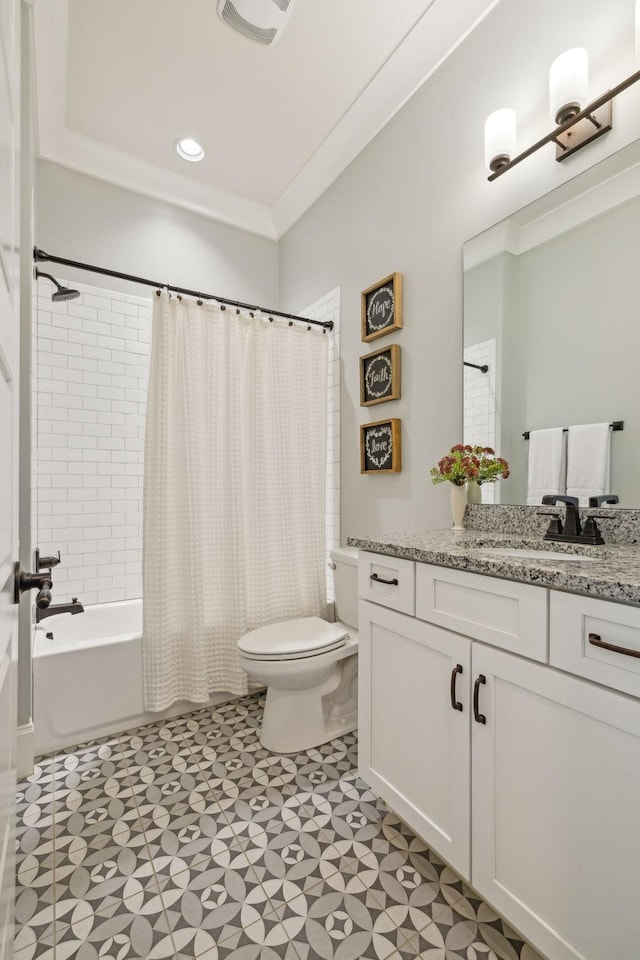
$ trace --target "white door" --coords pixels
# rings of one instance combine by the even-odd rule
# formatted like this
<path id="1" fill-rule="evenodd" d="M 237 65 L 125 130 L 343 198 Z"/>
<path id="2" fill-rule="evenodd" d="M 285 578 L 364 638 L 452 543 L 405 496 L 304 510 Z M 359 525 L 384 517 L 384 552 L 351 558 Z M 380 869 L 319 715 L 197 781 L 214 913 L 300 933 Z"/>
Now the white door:
<path id="1" fill-rule="evenodd" d="M 19 337 L 18 201 L 19 193 L 19 9 L 15 0 L 1 0 L 0 5 L 0 424 L 0 960 L 8 959 L 12 953 L 13 930 L 15 797 L 17 720 L 15 699 L 17 650 L 17 607 L 13 602 L 13 564 L 18 556 L 18 401 Z"/>
<path id="2" fill-rule="evenodd" d="M 632 960 L 640 955 L 639 866 L 640 858 L 640 701 L 494 649 L 473 645 L 473 679 L 486 678 L 478 689 L 478 712 L 485 716 L 486 724 L 472 722 L 473 886 L 539 949 L 553 960 Z"/>
<path id="3" fill-rule="evenodd" d="M 372 603 L 361 601 L 359 610 L 359 774 L 416 832 L 454 867 L 468 878 L 470 870 L 470 701 L 469 690 L 471 640 Z"/>

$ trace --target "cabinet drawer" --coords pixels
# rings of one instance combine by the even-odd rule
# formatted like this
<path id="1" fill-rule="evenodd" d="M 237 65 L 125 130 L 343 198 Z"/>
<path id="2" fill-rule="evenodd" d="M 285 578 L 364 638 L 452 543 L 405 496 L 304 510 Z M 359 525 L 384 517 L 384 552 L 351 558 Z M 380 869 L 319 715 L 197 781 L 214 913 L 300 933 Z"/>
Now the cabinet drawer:
<path id="1" fill-rule="evenodd" d="M 428 564 L 416 563 L 416 616 L 420 618 L 512 652 L 543 662 L 548 661 L 548 610 L 547 589 Z"/>
<path id="2" fill-rule="evenodd" d="M 415 615 L 415 595 L 414 562 L 405 559 L 393 558 L 377 554 L 360 551 L 358 569 L 358 597 L 379 604 L 409 615 Z"/>
<path id="3" fill-rule="evenodd" d="M 640 698 L 640 609 L 606 601 L 568 594 L 552 592 L 550 602 L 550 662 L 554 666 Z"/>

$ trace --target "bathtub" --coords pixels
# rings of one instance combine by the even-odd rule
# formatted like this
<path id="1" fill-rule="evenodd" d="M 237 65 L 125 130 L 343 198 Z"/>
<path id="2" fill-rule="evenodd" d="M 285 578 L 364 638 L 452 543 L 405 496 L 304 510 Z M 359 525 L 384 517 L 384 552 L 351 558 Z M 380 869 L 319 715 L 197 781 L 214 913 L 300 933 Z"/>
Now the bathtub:
<path id="1" fill-rule="evenodd" d="M 33 699 L 35 755 L 42 755 L 106 735 L 118 733 L 166 717 L 176 716 L 202 706 L 182 702 L 161 713 L 145 712 L 142 696 L 142 599 L 86 606 L 84 614 L 70 615 L 64 614 L 45 619 L 35 629 L 33 660 Z M 229 694 L 214 694 L 209 703 L 214 704 L 231 698 Z"/>

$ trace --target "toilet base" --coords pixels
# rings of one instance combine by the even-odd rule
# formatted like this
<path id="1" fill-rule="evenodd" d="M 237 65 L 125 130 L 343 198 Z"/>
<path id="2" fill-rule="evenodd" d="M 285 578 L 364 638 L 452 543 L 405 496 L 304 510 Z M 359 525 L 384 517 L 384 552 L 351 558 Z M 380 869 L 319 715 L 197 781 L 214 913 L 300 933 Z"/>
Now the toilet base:
<path id="1" fill-rule="evenodd" d="M 267 691 L 262 727 L 259 736 L 261 744 L 272 753 L 283 754 L 293 754 L 315 747 L 357 729 L 357 653 L 353 653 L 339 660 L 317 686 L 302 690 L 277 687 L 272 682 Z"/>

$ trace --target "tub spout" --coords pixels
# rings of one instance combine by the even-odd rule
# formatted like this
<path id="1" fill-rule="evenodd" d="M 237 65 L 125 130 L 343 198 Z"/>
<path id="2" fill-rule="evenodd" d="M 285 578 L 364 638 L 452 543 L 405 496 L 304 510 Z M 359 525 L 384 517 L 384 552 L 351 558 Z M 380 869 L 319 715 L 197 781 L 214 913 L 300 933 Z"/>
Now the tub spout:
<path id="1" fill-rule="evenodd" d="M 37 623 L 46 618 L 60 614 L 68 613 L 74 615 L 85 612 L 82 603 L 78 602 L 77 598 L 73 598 L 71 603 L 50 605 L 43 609 L 36 607 L 36 621 Z"/>

